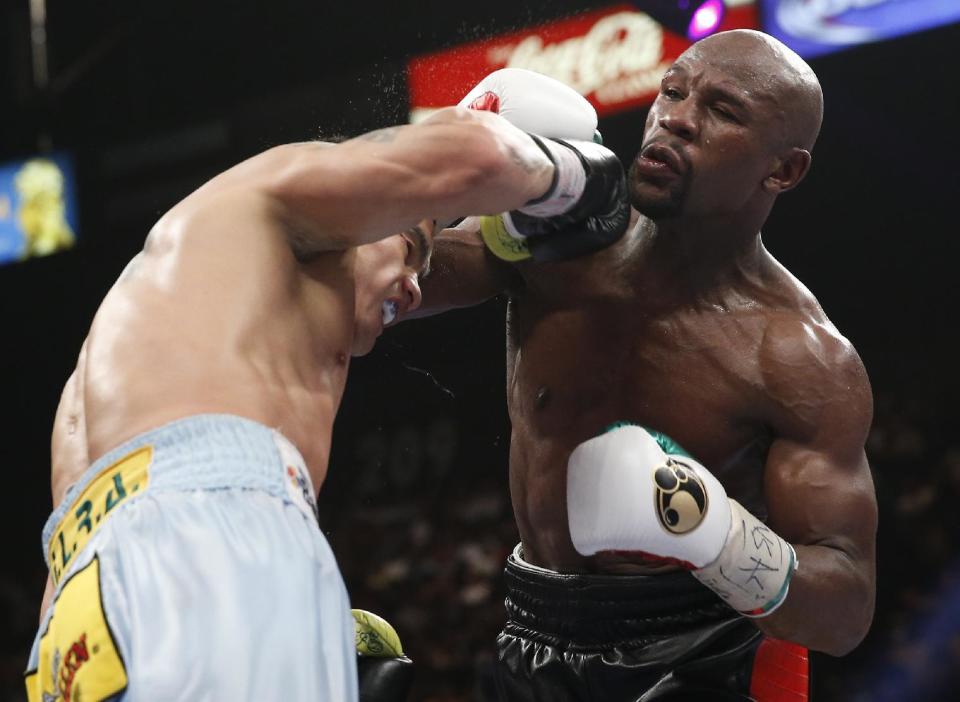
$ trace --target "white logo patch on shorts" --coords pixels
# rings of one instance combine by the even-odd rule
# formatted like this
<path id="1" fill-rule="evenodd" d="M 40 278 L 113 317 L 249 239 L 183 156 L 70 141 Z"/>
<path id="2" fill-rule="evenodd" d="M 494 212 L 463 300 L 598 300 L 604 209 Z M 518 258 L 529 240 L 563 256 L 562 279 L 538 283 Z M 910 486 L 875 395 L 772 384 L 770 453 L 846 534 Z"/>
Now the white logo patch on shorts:
<path id="1" fill-rule="evenodd" d="M 279 432 L 273 431 L 274 439 L 284 465 L 285 477 L 285 482 L 289 499 L 306 513 L 312 514 L 314 518 L 318 520 L 318 514 L 313 487 L 306 469 L 305 462 L 297 449 L 284 437 Z"/>

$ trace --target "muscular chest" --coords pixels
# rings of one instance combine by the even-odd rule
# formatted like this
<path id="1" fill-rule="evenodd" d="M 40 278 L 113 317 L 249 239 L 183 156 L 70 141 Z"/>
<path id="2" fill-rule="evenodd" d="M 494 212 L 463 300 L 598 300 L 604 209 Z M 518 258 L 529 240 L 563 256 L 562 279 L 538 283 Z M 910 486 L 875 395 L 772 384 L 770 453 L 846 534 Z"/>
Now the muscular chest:
<path id="1" fill-rule="evenodd" d="M 666 432 L 703 460 L 723 460 L 753 439 L 756 432 L 754 398 L 758 382 L 755 362 L 759 338 L 749 321 L 713 311 L 681 311 L 656 315 L 629 301 L 607 301 L 553 309 L 514 305 L 510 334 L 510 408 L 514 426 L 521 425 L 535 437 L 571 448 L 615 421 L 632 421 Z"/>

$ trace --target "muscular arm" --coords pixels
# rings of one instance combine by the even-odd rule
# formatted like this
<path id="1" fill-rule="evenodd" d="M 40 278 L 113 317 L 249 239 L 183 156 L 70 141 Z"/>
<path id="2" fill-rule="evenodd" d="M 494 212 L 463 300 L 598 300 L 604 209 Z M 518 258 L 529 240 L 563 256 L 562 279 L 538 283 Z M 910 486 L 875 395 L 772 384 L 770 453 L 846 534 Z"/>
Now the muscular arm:
<path id="1" fill-rule="evenodd" d="M 483 242 L 479 230 L 479 219 L 470 216 L 455 228 L 443 230 L 434 238 L 430 274 L 421 280 L 422 304 L 410 317 L 421 317 L 433 315 L 452 309 L 476 305 L 502 293 L 516 289 L 521 283 L 521 278 L 513 267 L 492 255 Z"/>
<path id="2" fill-rule="evenodd" d="M 765 489 L 769 512 L 768 525 L 795 547 L 799 564 L 784 604 L 768 617 L 756 620 L 759 627 L 768 635 L 793 641 L 833 655 L 845 655 L 865 637 L 873 617 L 875 597 L 875 541 L 877 525 L 877 506 L 872 478 L 863 448 L 872 418 L 872 397 L 865 371 L 854 349 L 834 332 L 812 325 L 796 325 L 784 333 L 773 331 L 762 361 L 767 387 L 776 404 L 774 429 L 778 437 L 771 446 L 765 473 Z"/>
<path id="3" fill-rule="evenodd" d="M 441 111 L 423 123 L 382 129 L 340 144 L 311 143 L 284 145 L 260 154 L 218 176 L 175 207 L 167 217 L 175 217 L 180 210 L 189 209 L 228 190 L 248 190 L 254 195 L 264 195 L 279 204 L 295 251 L 301 256 L 369 243 L 411 227 L 426 218 L 448 221 L 462 215 L 493 213 L 514 208 L 545 193 L 553 176 L 553 164 L 527 135 L 495 114 L 453 108 Z"/>
<path id="4" fill-rule="evenodd" d="M 455 228 L 446 230 L 435 236 L 430 275 L 421 281 L 423 300 L 421 306 L 410 317 L 421 317 L 433 315 L 452 309 L 476 305 L 504 292 L 513 295 L 524 289 L 530 281 L 530 275 L 539 266 L 530 263 L 510 264 L 498 258 L 489 251 L 481 238 L 479 217 L 468 217 Z M 636 226 L 640 213 L 632 209 L 628 227 L 632 230 Z M 610 250 L 617 250 L 615 244 Z"/>

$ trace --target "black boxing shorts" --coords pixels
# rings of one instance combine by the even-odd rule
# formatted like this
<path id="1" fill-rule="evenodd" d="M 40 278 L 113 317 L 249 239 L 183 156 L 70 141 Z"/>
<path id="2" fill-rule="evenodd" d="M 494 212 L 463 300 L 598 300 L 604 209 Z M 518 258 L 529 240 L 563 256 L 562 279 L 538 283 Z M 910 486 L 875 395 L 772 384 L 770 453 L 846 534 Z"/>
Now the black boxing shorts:
<path id="1" fill-rule="evenodd" d="M 508 622 L 499 636 L 496 683 L 499 699 L 505 702 L 559 702 L 576 701 L 623 702 L 697 701 L 807 702 L 808 698 L 808 656 L 805 647 L 765 637 L 750 620 L 741 616 L 685 571 L 649 576 L 561 574 L 525 563 L 519 545 L 508 559 L 505 571 Z"/>

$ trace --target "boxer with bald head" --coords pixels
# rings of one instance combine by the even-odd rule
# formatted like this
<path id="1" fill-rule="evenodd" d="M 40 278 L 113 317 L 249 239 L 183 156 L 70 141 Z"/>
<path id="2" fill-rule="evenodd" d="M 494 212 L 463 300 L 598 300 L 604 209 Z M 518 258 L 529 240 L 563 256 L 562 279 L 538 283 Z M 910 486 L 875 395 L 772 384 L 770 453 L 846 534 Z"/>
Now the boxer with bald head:
<path id="1" fill-rule="evenodd" d="M 778 197 L 797 186 L 807 174 L 824 107 L 820 87 L 812 70 L 789 49 L 767 35 L 747 30 L 716 34 L 693 45 L 667 71 L 646 121 L 642 144 L 629 170 L 628 187 L 636 222 L 625 236 L 599 251 L 559 262 L 505 261 L 488 224 L 470 220 L 436 237 L 432 276 L 425 285 L 422 315 L 508 294 L 507 400 L 511 422 L 510 487 L 521 543 L 506 564 L 508 622 L 499 639 L 498 687 L 503 700 L 804 700 L 807 694 L 807 649 L 843 656 L 857 645 L 870 627 L 874 606 L 877 505 L 864 445 L 872 417 L 871 387 L 858 354 L 825 315 L 813 294 L 767 252 L 760 231 Z"/>
<path id="2" fill-rule="evenodd" d="M 106 699 L 357 700 L 353 621 L 339 570 L 316 520 L 315 495 L 326 475 L 333 425 L 351 356 L 368 353 L 384 326 L 413 311 L 420 302 L 418 279 L 429 263 L 434 220 L 533 205 L 542 217 L 575 212 L 578 223 L 596 217 L 591 191 L 606 199 L 613 180 L 624 177 L 615 155 L 595 145 L 549 144 L 494 115 L 457 109 L 441 111 L 421 125 L 384 129 L 338 145 L 302 144 L 274 148 L 219 175 L 170 209 L 151 230 L 145 245 L 101 303 L 57 411 L 52 442 L 53 511 L 42 534 L 50 575 L 45 610 L 29 662 L 26 682 L 29 699 Z M 627 207 L 617 215 L 626 229 Z"/>

